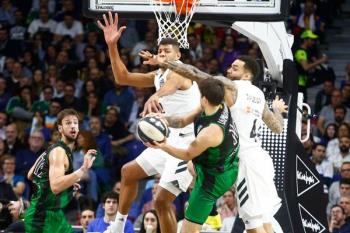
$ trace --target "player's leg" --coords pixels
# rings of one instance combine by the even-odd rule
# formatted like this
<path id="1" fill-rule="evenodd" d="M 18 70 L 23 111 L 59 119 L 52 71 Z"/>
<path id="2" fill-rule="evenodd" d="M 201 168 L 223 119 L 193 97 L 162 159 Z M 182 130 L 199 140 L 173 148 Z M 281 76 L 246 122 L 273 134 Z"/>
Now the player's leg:
<path id="1" fill-rule="evenodd" d="M 161 232 L 164 232 L 175 233 L 177 228 L 177 224 L 176 217 L 174 211 L 172 207 L 172 204 L 176 197 L 180 192 L 180 190 L 176 195 L 164 188 L 159 185 L 157 188 L 157 190 L 155 198 L 155 208 L 159 217 L 160 223 Z"/>
<path id="2" fill-rule="evenodd" d="M 123 166 L 121 172 L 122 179 L 121 180 L 121 189 L 119 197 L 118 210 L 115 222 L 111 225 L 111 229 L 113 233 L 123 233 L 128 213 L 131 206 L 137 195 L 138 185 L 138 181 L 146 177 L 154 175 L 163 171 L 166 160 L 164 156 L 164 152 L 160 150 L 150 148 L 146 148 L 135 160 L 128 163 Z"/>
<path id="3" fill-rule="evenodd" d="M 200 224 L 194 223 L 189 221 L 185 219 L 182 226 L 181 233 L 199 233 L 202 227 L 202 225 Z"/>
<path id="4" fill-rule="evenodd" d="M 126 164 L 122 167 L 121 174 L 122 179 L 121 180 L 121 185 L 119 198 L 118 209 L 119 212 L 124 215 L 127 215 L 130 208 L 133 202 L 136 198 L 138 189 L 138 181 L 148 176 L 138 163 L 134 160 Z"/>
<path id="5" fill-rule="evenodd" d="M 249 229 L 247 229 L 246 232 L 249 233 L 266 233 L 266 232 L 263 226 L 262 226 L 252 229 L 247 230 Z"/>
<path id="6" fill-rule="evenodd" d="M 274 233 L 274 231 L 271 223 L 264 223 L 263 226 L 265 230 L 266 233 Z"/>

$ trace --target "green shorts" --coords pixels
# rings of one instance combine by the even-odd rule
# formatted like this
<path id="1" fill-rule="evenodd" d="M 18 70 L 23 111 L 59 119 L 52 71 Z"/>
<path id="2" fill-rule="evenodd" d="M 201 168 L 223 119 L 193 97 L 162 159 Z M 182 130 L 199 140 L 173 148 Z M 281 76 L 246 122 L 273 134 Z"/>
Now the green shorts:
<path id="1" fill-rule="evenodd" d="M 189 221 L 202 225 L 206 220 L 213 208 L 213 206 L 220 197 L 228 190 L 233 186 L 237 178 L 238 172 L 238 157 L 237 155 L 234 161 L 234 166 L 228 170 L 222 173 L 217 172 L 210 174 L 206 173 L 205 168 L 200 166 L 196 166 L 196 172 L 197 174 L 194 187 L 190 195 L 188 208 L 186 210 L 185 214 L 185 218 Z"/>
<path id="2" fill-rule="evenodd" d="M 52 211 L 46 210 L 38 210 L 35 208 L 31 208 L 29 207 L 26 212 L 25 217 L 25 232 L 28 233 L 72 233 L 73 231 L 71 225 L 67 221 L 62 210 Z"/>

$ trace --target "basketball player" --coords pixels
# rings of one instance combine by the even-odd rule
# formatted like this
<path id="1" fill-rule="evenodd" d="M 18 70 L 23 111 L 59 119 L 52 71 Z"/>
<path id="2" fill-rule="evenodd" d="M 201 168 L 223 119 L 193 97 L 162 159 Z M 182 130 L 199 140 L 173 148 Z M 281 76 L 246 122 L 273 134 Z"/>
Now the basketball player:
<path id="1" fill-rule="evenodd" d="M 153 142 L 155 146 L 149 143 L 145 144 L 152 148 L 157 148 L 161 149 L 175 157 L 187 161 L 192 160 L 197 175 L 193 189 L 191 193 L 188 206 L 186 210 L 184 222 L 182 228 L 182 233 L 199 233 L 204 223 L 212 210 L 215 203 L 225 192 L 231 188 L 236 180 L 238 172 L 238 133 L 235 125 L 232 120 L 229 108 L 223 103 L 225 92 L 224 85 L 221 81 L 214 79 L 207 79 L 199 82 L 199 88 L 201 95 L 201 107 L 185 116 L 181 117 L 166 117 L 165 119 L 172 128 L 181 128 L 190 123 L 194 122 L 195 133 L 196 137 L 186 149 L 175 147 L 165 142 Z"/>
<path id="2" fill-rule="evenodd" d="M 272 103 L 272 112 L 267 106 L 263 92 L 251 83 L 259 73 L 259 66 L 257 62 L 249 57 L 245 56 L 241 56 L 233 62 L 227 73 L 228 79 L 221 76 L 211 76 L 190 65 L 178 64 L 171 62 L 166 62 L 161 66 L 172 69 L 183 76 L 195 80 L 199 80 L 209 78 L 216 78 L 222 80 L 225 84 L 226 88 L 225 100 L 230 108 L 233 118 L 238 130 L 240 140 L 239 163 L 239 170 L 236 189 L 236 195 L 240 217 L 243 219 L 247 233 L 273 233 L 271 222 L 274 214 L 280 206 L 280 199 L 277 194 L 273 179 L 274 177 L 274 169 L 272 159 L 262 147 L 259 137 L 259 132 L 262 121 L 275 133 L 281 133 L 283 129 L 283 118 L 281 114 L 285 112 L 287 107 L 284 102 L 277 97 Z"/>
<path id="3" fill-rule="evenodd" d="M 182 192 L 186 191 L 192 180 L 192 176 L 187 169 L 187 164 L 159 149 L 147 148 L 133 161 L 123 166 L 122 171 L 121 190 L 117 216 L 115 221 L 110 228 L 112 232 L 122 233 L 123 231 L 128 212 L 132 203 L 136 198 L 138 186 L 138 181 L 146 177 L 160 173 L 161 177 L 155 198 L 155 207 L 160 219 L 161 232 L 175 233 L 177 224 L 175 215 L 172 209 L 172 203 L 176 197 Z M 117 13 L 114 18 L 109 11 L 108 18 L 104 15 L 104 25 L 98 20 L 99 27 L 103 30 L 106 43 L 108 45 L 112 68 L 114 73 L 115 81 L 120 85 L 129 85 L 139 87 L 156 87 L 156 93 L 146 102 L 144 114 L 151 111 L 158 111 L 162 108 L 166 116 L 175 115 L 184 115 L 192 111 L 199 105 L 200 99 L 200 94 L 197 84 L 169 70 L 160 69 L 156 71 L 147 73 L 131 73 L 127 70 L 120 57 L 118 52 L 117 43 L 125 27 L 118 28 L 118 18 Z M 168 61 L 178 61 L 181 56 L 178 43 L 172 39 L 164 39 L 159 43 L 158 53 L 156 57 L 146 52 L 139 54 L 145 59 L 147 64 L 154 64 L 158 60 L 161 62 Z M 194 137 L 193 124 L 186 127 L 178 129 L 171 129 L 168 142 L 172 145 L 177 145 L 183 148 L 187 147 Z"/>
<path id="4" fill-rule="evenodd" d="M 28 179 L 32 180 L 35 185 L 35 189 L 31 199 L 30 205 L 25 214 L 25 229 L 26 233 L 36 233 L 40 232 L 49 233 L 74 232 L 66 220 L 62 209 L 69 203 L 73 196 L 73 187 L 79 187 L 77 183 L 92 165 L 95 158 L 96 150 L 88 150 L 84 157 L 84 162 L 80 169 L 73 172 L 72 151 L 79 132 L 79 128 L 78 113 L 72 109 L 65 109 L 58 114 L 57 118 L 58 130 L 61 136 L 61 140 L 51 146 L 42 154 L 39 157 L 28 173 Z"/>

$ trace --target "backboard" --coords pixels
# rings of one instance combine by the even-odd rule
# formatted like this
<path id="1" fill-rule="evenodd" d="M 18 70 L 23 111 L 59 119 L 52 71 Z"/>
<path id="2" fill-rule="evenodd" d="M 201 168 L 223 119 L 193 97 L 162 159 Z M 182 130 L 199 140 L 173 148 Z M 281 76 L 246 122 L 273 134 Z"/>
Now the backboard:
<path id="1" fill-rule="evenodd" d="M 210 20 L 231 22 L 238 21 L 283 21 L 288 12 L 289 8 L 290 0 L 200 0 L 192 20 Z M 150 0 L 84 0 L 84 13 L 87 17 L 100 18 L 102 14 L 108 11 L 117 12 L 121 18 L 144 19 L 149 19 L 154 18 L 153 6 L 150 5 Z"/>

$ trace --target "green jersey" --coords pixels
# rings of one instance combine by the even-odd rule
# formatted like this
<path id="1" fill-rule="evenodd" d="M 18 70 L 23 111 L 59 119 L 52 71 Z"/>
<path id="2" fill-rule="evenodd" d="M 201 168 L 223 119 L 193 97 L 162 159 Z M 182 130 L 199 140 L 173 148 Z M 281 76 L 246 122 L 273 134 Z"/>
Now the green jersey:
<path id="1" fill-rule="evenodd" d="M 54 194 L 51 189 L 49 179 L 49 159 L 50 153 L 54 148 L 61 147 L 65 150 L 69 163 L 68 168 L 64 175 L 72 173 L 73 171 L 72 152 L 64 142 L 60 141 L 51 146 L 42 154 L 40 156 L 34 169 L 33 176 L 34 189 L 31 198 L 30 207 L 27 209 L 25 219 L 25 227 L 27 233 L 46 232 L 44 233 L 72 232 L 71 226 L 67 222 L 62 211 L 63 208 L 66 207 L 73 197 L 73 187 L 67 189 L 58 194 Z"/>
<path id="2" fill-rule="evenodd" d="M 207 218 L 218 198 L 222 196 L 226 191 L 232 187 L 237 178 L 238 170 L 238 161 L 239 139 L 236 127 L 232 120 L 230 111 L 227 106 L 223 105 L 218 111 L 212 115 L 208 116 L 204 114 L 200 115 L 194 122 L 196 137 L 202 129 L 212 124 L 217 124 L 223 129 L 224 137 L 219 146 L 209 148 L 200 155 L 192 160 L 195 167 L 196 175 L 196 180 L 190 196 L 188 207 L 185 214 L 186 219 L 194 223 L 203 224 Z"/>
<path id="3" fill-rule="evenodd" d="M 207 116 L 203 113 L 198 117 L 194 120 L 195 133 L 196 137 L 202 129 L 207 127 L 212 124 L 215 124 L 219 126 L 223 129 L 224 135 L 223 140 L 219 146 L 209 148 L 200 155 L 193 160 L 194 165 L 198 165 L 210 173 L 223 172 L 231 168 L 232 168 L 234 159 L 238 152 L 239 146 L 238 144 L 239 140 L 238 133 L 235 124 L 233 123 L 230 111 L 228 107 L 222 104 L 222 107 L 215 113 L 213 115 Z"/>
<path id="4" fill-rule="evenodd" d="M 54 194 L 51 189 L 49 179 L 49 157 L 50 153 L 54 148 L 58 147 L 62 147 L 65 151 L 69 161 L 69 165 L 65 175 L 72 173 L 73 171 L 72 153 L 69 147 L 64 143 L 64 142 L 60 141 L 55 144 L 51 146 L 42 154 L 40 156 L 39 160 L 36 165 L 34 169 L 33 176 L 34 190 L 33 194 L 31 198 L 31 205 L 37 205 L 47 210 L 63 209 L 69 203 L 72 198 L 73 188 L 65 190 L 58 194 Z"/>

